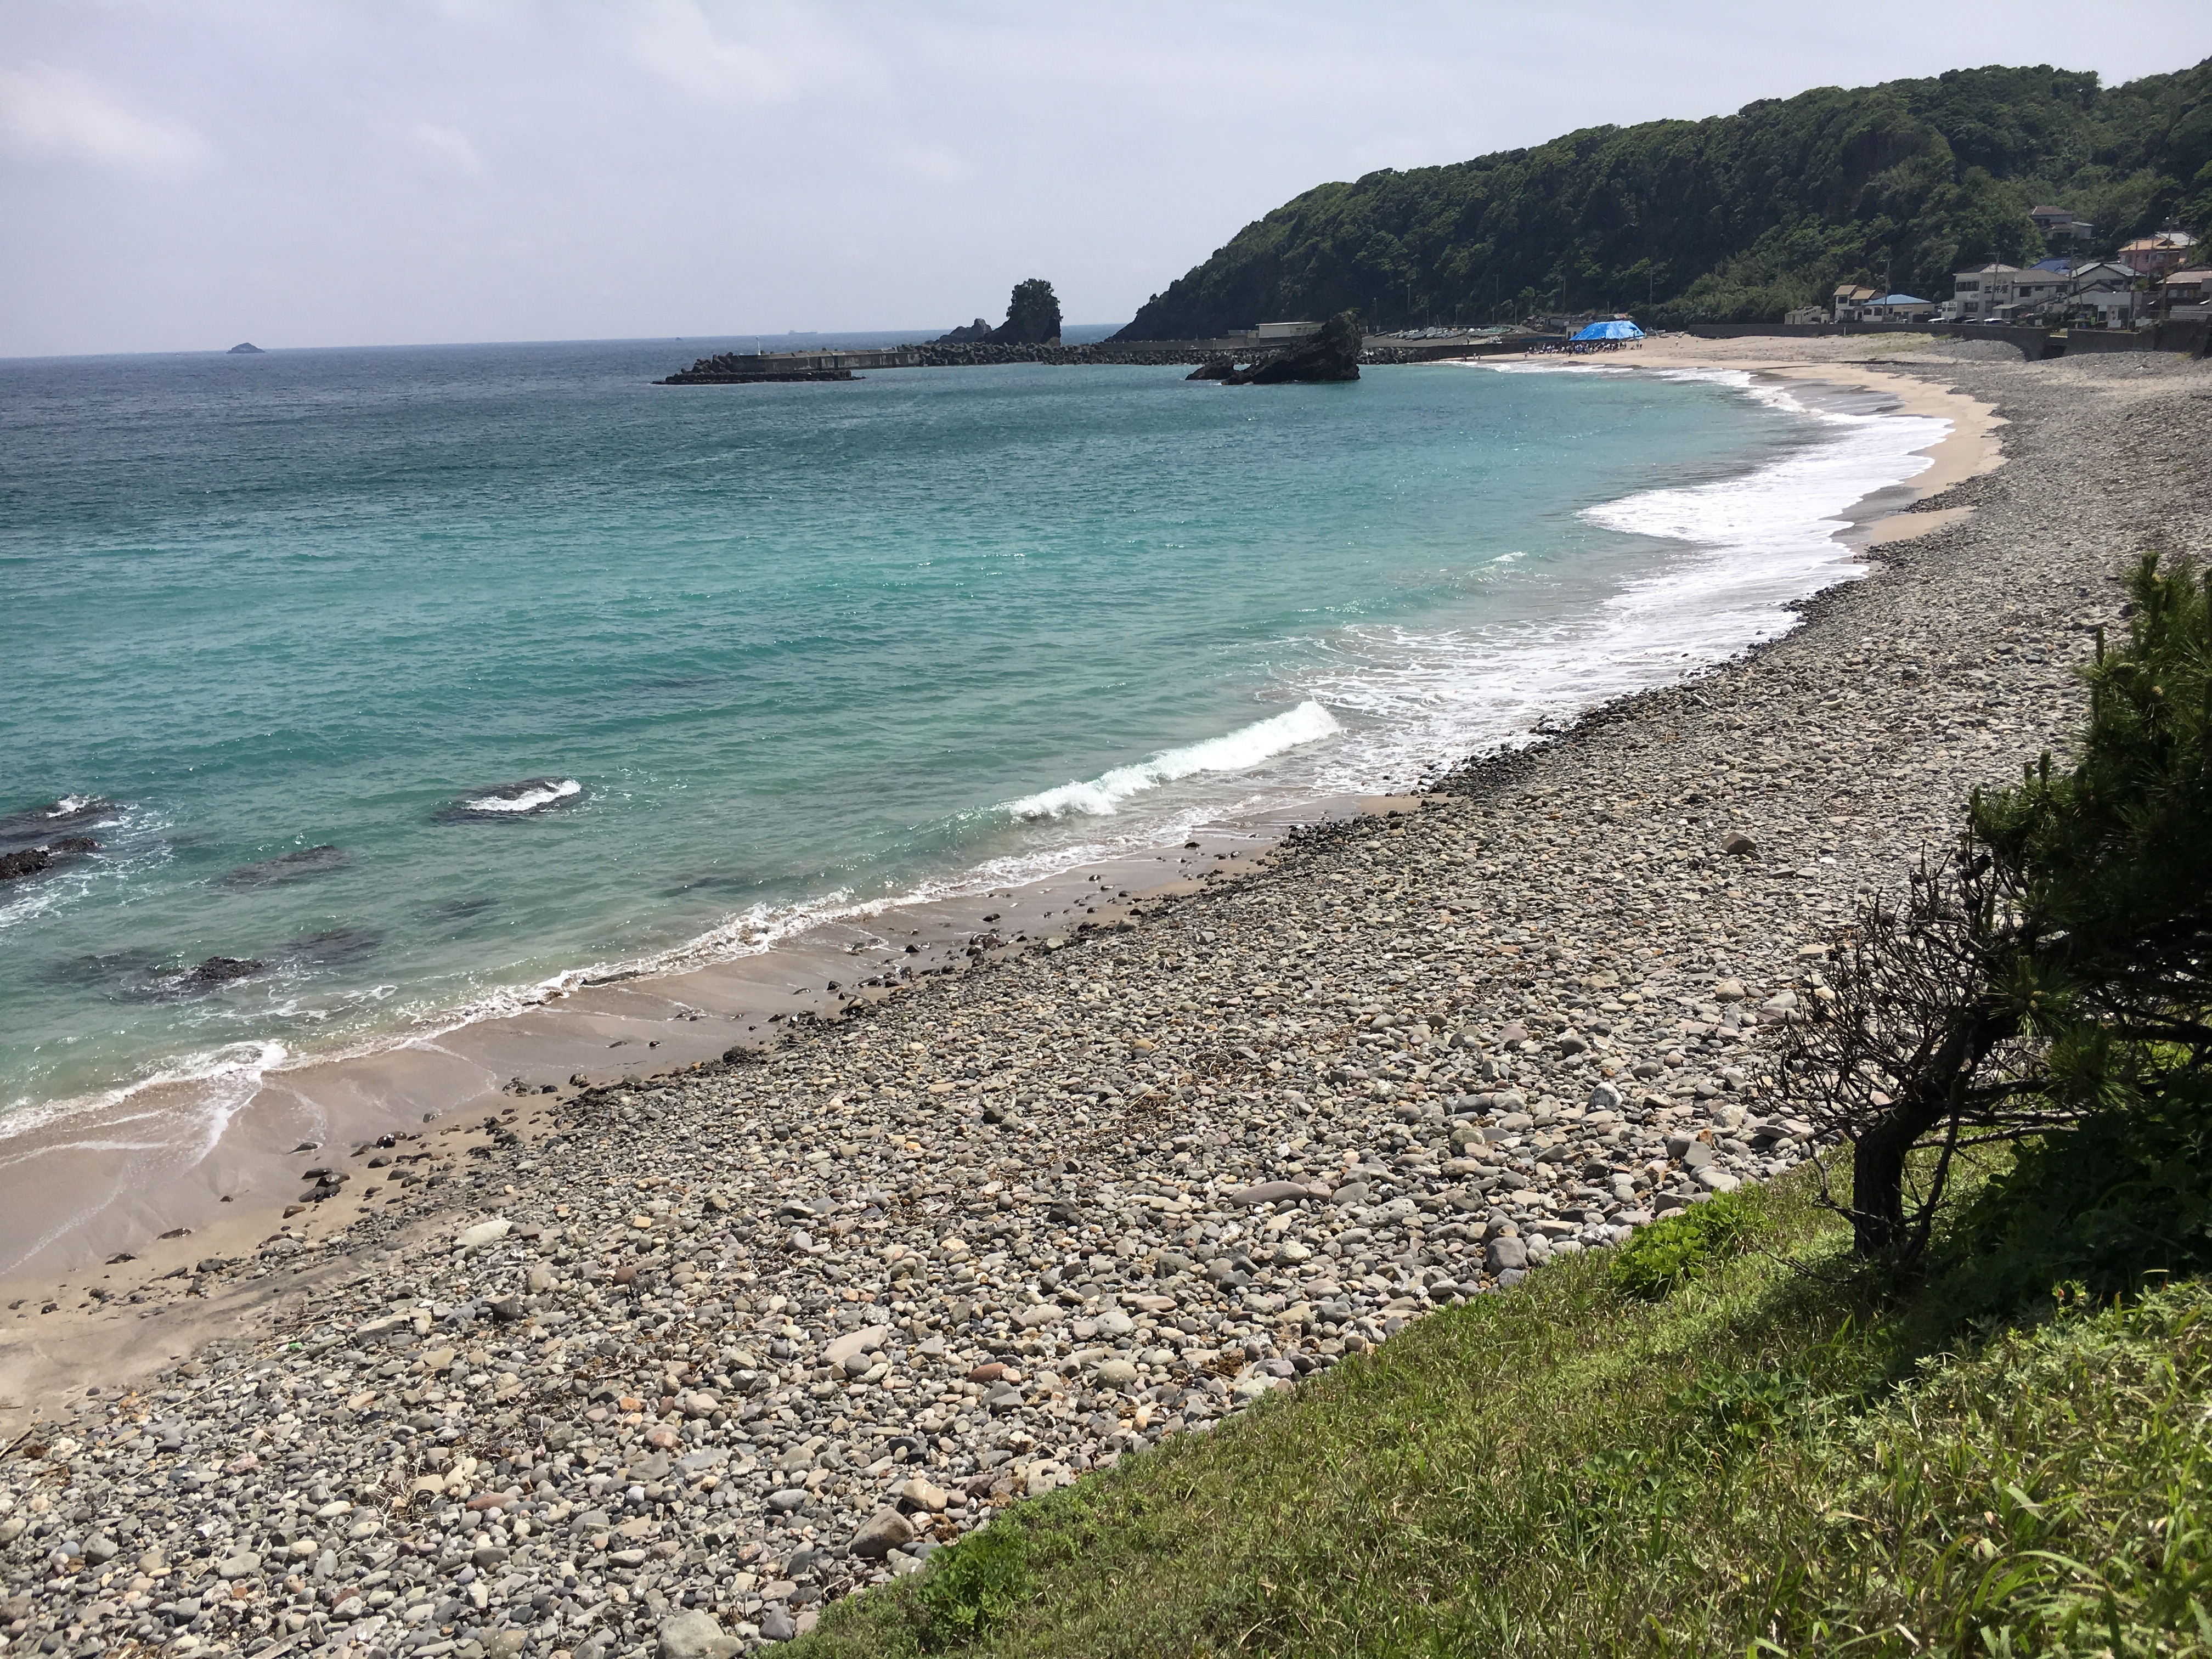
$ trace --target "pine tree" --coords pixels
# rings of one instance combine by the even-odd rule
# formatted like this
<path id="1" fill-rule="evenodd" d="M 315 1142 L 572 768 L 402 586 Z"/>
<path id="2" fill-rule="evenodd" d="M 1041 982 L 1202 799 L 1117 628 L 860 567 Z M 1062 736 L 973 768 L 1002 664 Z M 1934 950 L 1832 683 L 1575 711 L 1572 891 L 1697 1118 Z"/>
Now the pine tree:
<path id="1" fill-rule="evenodd" d="M 1793 1089 L 1822 1129 L 1852 1143 L 1851 1215 L 1862 1253 L 1911 1257 L 1924 1247 L 1956 1148 L 1980 1140 L 2047 1133 L 2099 1112 L 2155 1111 L 2203 1097 L 2212 1057 L 2212 590 L 2191 570 L 2162 571 L 2153 556 L 2133 574 L 2130 641 L 2087 670 L 2092 711 L 2072 769 L 2058 769 L 2046 752 L 2012 789 L 1976 793 L 1959 848 L 1914 876 L 1904 902 L 1870 905 L 1839 957 L 1825 1017 L 1799 1028 L 1785 1061 Z M 1908 1193 L 1909 1154 L 1929 1144 L 1939 1148 L 1927 1182 Z"/>

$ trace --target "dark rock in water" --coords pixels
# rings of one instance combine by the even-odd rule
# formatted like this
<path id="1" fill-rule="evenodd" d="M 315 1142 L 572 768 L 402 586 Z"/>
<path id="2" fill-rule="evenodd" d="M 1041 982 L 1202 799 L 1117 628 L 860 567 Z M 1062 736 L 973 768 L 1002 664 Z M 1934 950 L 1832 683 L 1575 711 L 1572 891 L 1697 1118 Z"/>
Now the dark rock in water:
<path id="1" fill-rule="evenodd" d="M 211 988 L 250 977 L 264 970 L 267 964 L 261 960 L 211 957 L 179 975 L 180 987 L 195 988 Z"/>
<path id="2" fill-rule="evenodd" d="M 1358 362 L 1364 338 L 1356 312 L 1346 310 L 1330 319 L 1317 333 L 1292 347 L 1225 377 L 1225 385 L 1261 385 L 1347 381 L 1359 379 Z"/>
<path id="3" fill-rule="evenodd" d="M 1232 359 L 1223 356 L 1210 358 L 1191 372 L 1185 379 L 1192 381 L 1228 380 L 1235 371 Z"/>
<path id="4" fill-rule="evenodd" d="M 18 879 L 48 870 L 58 861 L 74 854 L 97 850 L 100 843 L 88 837 L 64 837 L 41 848 L 30 848 L 0 856 L 0 883 Z"/>
<path id="5" fill-rule="evenodd" d="M 222 878 L 224 885 L 235 888 L 250 888 L 309 878 L 339 868 L 349 861 L 348 853 L 334 845 L 321 845 L 285 853 L 275 858 L 232 869 Z"/>
<path id="6" fill-rule="evenodd" d="M 181 970 L 158 971 L 149 979 L 114 988 L 136 999 L 169 1001 L 207 994 L 229 984 L 251 978 L 266 971 L 270 965 L 264 960 L 216 956 Z M 88 963 L 109 963 L 122 967 L 126 957 L 87 958 Z"/>
<path id="7" fill-rule="evenodd" d="M 934 344 L 959 344 L 988 341 L 992 337 L 993 328 L 984 319 L 978 317 L 970 325 L 956 327 L 931 343 Z"/>
<path id="8" fill-rule="evenodd" d="M 204 994 L 265 972 L 270 964 L 260 959 L 239 958 L 215 956 L 181 971 L 172 969 L 127 988 L 130 994 L 158 1000 L 171 1000 Z M 86 958 L 88 963 L 125 965 L 128 957 Z"/>
<path id="9" fill-rule="evenodd" d="M 229 349 L 227 355 L 263 355 L 261 349 L 248 342 L 242 342 Z"/>
<path id="10" fill-rule="evenodd" d="M 439 810 L 440 821 L 491 821 L 529 817 L 580 798 L 582 786 L 574 779 L 541 775 L 471 792 Z"/>
<path id="11" fill-rule="evenodd" d="M 58 830 L 95 822 L 115 810 L 114 803 L 104 799 L 71 797 L 49 803 L 44 805 L 0 815 L 0 846 L 46 845 Z"/>
<path id="12" fill-rule="evenodd" d="M 52 856 L 44 848 L 34 848 L 0 855 L 0 882 L 13 881 L 42 872 L 53 863 Z"/>

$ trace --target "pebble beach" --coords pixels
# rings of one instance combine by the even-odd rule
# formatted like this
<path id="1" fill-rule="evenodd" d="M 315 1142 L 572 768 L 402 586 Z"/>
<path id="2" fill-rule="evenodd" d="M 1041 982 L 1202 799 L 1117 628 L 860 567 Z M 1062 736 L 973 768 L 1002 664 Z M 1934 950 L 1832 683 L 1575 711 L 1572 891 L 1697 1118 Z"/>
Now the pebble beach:
<path id="1" fill-rule="evenodd" d="M 2118 578 L 2142 551 L 2212 557 L 2212 501 L 2201 441 L 2212 367 L 2143 352 L 2027 363 L 1996 344 L 1850 339 L 1658 342 L 1631 363 L 1758 368 L 1894 390 L 1918 410 L 1954 410 L 1981 449 L 1940 458 L 1920 499 L 1875 527 L 1867 574 L 1808 601 L 1796 631 L 1693 682 L 1610 705 L 1535 747 L 1462 761 L 1422 793 L 1302 828 L 1101 920 L 1020 948 L 1000 946 L 759 1048 L 665 1075 L 533 1095 L 364 1144 L 301 1148 L 299 1202 L 124 1250 L 99 1267 L 9 1288 L 0 1356 L 0 1652 L 32 1655 L 355 1653 L 421 1659 L 717 1659 L 805 1632 L 824 1603 L 911 1571 L 1000 1508 L 1233 1419 L 1346 1364 L 1382 1364 L 1405 1322 L 1512 1288 L 1559 1255 L 1613 1247 L 1658 1217 L 1782 1173 L 1817 1150 L 1774 1077 L 1771 1037 L 1822 1000 L 1825 952 L 1858 906 L 1953 833 L 1966 794 L 2063 742 L 2081 708 L 2073 670 L 2124 617 Z"/>

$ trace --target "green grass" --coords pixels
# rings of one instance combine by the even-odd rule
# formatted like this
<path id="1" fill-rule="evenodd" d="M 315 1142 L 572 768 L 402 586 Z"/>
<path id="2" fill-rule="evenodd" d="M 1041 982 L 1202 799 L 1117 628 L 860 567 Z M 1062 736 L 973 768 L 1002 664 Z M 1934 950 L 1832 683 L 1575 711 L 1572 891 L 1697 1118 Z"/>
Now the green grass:
<path id="1" fill-rule="evenodd" d="M 1929 1352 L 1928 1307 L 1962 1294 L 1954 1281 L 1902 1297 L 1847 1261 L 1845 1230 L 1794 1178 L 1650 1231 L 1639 1251 L 1569 1258 L 1533 1274 L 1525 1288 L 1422 1320 L 1386 1345 L 1226 1424 L 1012 1510 L 908 1580 L 837 1605 L 794 1654 L 1320 1655 L 1785 1652 L 2212 1653 L 2211 1291 L 2190 1279 L 2124 1303 L 2064 1292 L 2031 1298 L 2021 1324 L 1945 1316 L 1953 1352 Z"/>

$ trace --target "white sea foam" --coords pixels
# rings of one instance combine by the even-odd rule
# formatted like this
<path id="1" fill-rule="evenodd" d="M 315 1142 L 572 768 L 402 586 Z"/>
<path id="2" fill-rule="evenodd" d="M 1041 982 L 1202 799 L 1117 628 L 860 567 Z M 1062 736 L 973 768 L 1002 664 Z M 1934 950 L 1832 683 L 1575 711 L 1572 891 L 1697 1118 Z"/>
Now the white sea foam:
<path id="1" fill-rule="evenodd" d="M 1246 770 L 1291 749 L 1326 738 L 1340 732 L 1339 723 L 1321 703 L 1310 699 L 1285 712 L 1219 737 L 1164 752 L 1144 761 L 1111 769 L 1093 780 L 1075 781 L 1008 802 L 1006 810 L 1017 817 L 1030 821 L 1060 818 L 1069 814 L 1109 817 L 1135 796 L 1194 775 Z"/>
<path id="2" fill-rule="evenodd" d="M 511 796 L 494 793 L 465 800 L 463 805 L 471 812 L 517 814 L 535 811 L 581 793 L 581 784 L 574 779 L 544 780 Z"/>
<path id="3" fill-rule="evenodd" d="M 1330 644 L 1340 665 L 1302 678 L 1300 687 L 1361 724 L 1360 740 L 1340 746 L 1338 787 L 1376 787 L 1477 750 L 1526 742 L 1558 720 L 1717 664 L 1796 625 L 1792 603 L 1864 570 L 1838 536 L 1853 504 L 1914 477 L 1933 463 L 1923 453 L 1951 429 L 1942 418 L 1846 412 L 1809 405 L 1791 388 L 1735 370 L 1667 370 L 1663 378 L 1718 385 L 1820 423 L 1818 440 L 1739 477 L 1639 493 L 1586 509 L 1580 516 L 1607 529 L 1681 544 L 1683 551 L 1652 573 L 1627 581 L 1588 612 L 1536 623 L 1446 630 L 1355 628 Z M 1649 374 L 1625 368 L 1514 364 L 1498 367 L 1506 373 Z"/>
<path id="4" fill-rule="evenodd" d="M 46 815 L 49 817 L 59 817 L 70 816 L 82 811 L 91 803 L 93 797 L 71 795 L 60 798 Z"/>
<path id="5" fill-rule="evenodd" d="M 292 1053 L 283 1042 L 270 1040 L 249 1040 L 205 1051 L 188 1053 L 130 1083 L 92 1095 L 49 1103 L 22 1103 L 0 1115 L 0 1170 L 18 1160 L 7 1149 L 8 1141 L 88 1109 L 116 1108 L 140 1095 L 176 1085 L 194 1085 L 193 1103 L 198 1111 L 198 1157 L 214 1151 L 234 1115 L 252 1101 L 265 1073 L 282 1068 Z M 102 1124 L 105 1133 L 114 1135 L 129 1120 L 110 1117 Z M 173 1135 L 148 1140 L 145 1146 L 174 1146 Z M 161 1121 L 172 1125 L 175 1119 L 164 1115 Z"/>

